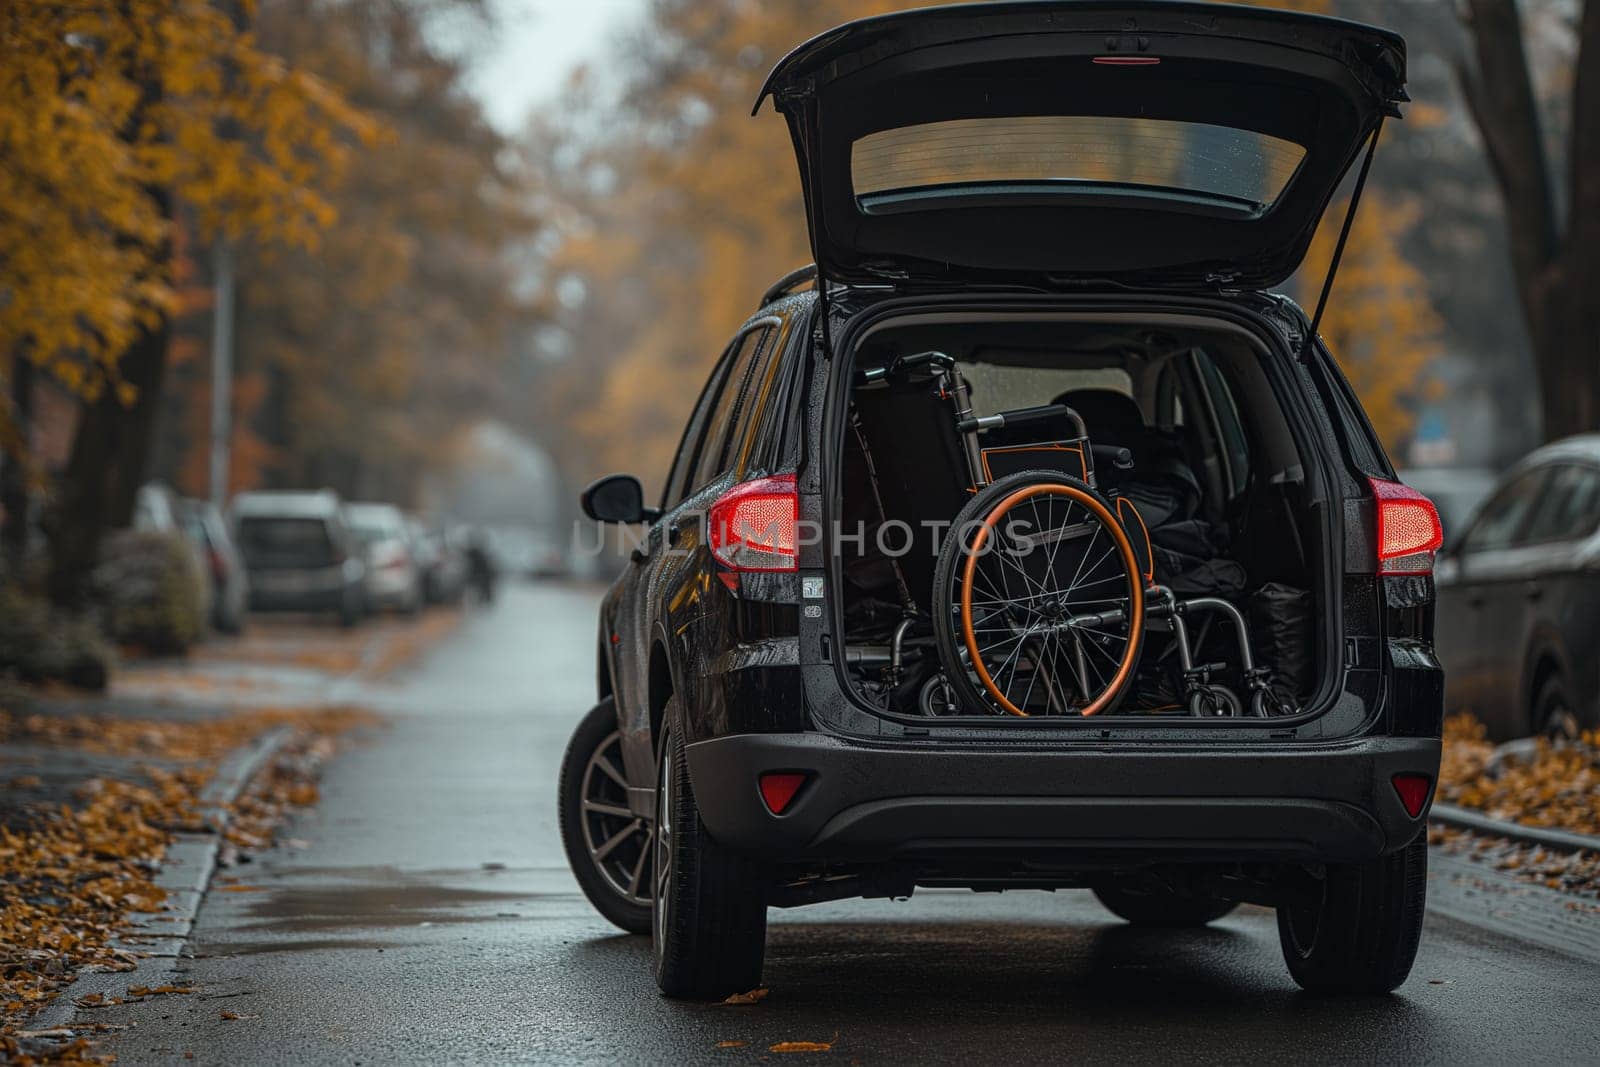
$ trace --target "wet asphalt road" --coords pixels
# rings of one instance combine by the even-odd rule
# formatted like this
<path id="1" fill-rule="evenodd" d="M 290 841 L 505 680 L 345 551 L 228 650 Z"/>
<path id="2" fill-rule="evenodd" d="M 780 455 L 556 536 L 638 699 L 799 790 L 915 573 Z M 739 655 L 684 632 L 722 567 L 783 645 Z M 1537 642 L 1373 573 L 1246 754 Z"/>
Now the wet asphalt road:
<path id="1" fill-rule="evenodd" d="M 766 1059 L 862 1063 L 1003 1062 L 1594 1062 L 1600 1031 L 1593 1005 L 1600 969 L 1582 961 L 1432 916 L 1413 977 L 1394 997 L 1322 1001 L 1297 994 L 1281 962 L 1271 912 L 1246 908 L 1203 932 L 1141 932 L 1118 923 L 1086 894 L 920 892 L 911 902 L 844 902 L 773 914 L 763 1003 L 745 1008 L 674 1003 L 658 997 L 650 974 L 648 940 L 620 935 L 589 909 L 565 868 L 554 817 L 555 771 L 571 725 L 592 698 L 593 592 L 553 585 L 510 587 L 491 611 L 473 615 L 418 665 L 362 697 L 388 713 L 393 725 L 328 766 L 320 805 L 283 832 L 306 843 L 231 872 L 247 891 L 211 892 L 176 978 L 196 991 L 83 1014 L 85 1021 L 135 1024 L 102 1042 L 123 1063 L 735 1063 Z M 779 1055 L 768 1048 L 786 1040 L 832 1043 L 832 1052 Z"/>

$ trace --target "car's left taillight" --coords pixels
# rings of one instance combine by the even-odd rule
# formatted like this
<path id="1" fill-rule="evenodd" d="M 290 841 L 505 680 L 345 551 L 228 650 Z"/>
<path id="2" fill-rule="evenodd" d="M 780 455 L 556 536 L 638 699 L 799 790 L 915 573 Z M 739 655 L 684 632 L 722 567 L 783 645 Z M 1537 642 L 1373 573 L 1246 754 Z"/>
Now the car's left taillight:
<path id="1" fill-rule="evenodd" d="M 1378 479 L 1369 479 L 1376 505 L 1377 574 L 1390 576 L 1427 575 L 1433 572 L 1435 554 L 1443 542 L 1442 527 L 1435 505 L 1419 491 L 1399 483 Z"/>
<path id="2" fill-rule="evenodd" d="M 795 571 L 798 563 L 798 497 L 794 475 L 781 475 L 747 482 L 733 487 L 715 501 L 707 512 L 708 535 L 711 552 L 718 561 L 735 572 Z"/>

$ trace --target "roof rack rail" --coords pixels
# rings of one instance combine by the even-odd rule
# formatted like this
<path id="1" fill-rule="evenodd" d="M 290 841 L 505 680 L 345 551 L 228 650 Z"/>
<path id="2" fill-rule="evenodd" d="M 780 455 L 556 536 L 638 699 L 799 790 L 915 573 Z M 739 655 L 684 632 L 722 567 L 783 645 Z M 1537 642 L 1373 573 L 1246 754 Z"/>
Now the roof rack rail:
<path id="1" fill-rule="evenodd" d="M 761 297 L 760 306 L 764 307 L 795 290 L 803 284 L 815 282 L 817 275 L 816 265 L 812 263 L 796 269 L 786 274 L 765 291 Z"/>

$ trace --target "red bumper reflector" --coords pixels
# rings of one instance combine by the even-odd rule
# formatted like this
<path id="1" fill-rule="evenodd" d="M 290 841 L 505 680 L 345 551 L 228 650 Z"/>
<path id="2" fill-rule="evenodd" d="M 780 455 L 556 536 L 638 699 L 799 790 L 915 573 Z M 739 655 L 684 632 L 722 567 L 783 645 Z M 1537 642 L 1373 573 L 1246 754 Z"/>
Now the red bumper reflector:
<path id="1" fill-rule="evenodd" d="M 762 774 L 759 778 L 759 788 L 763 799 L 770 811 L 776 815 L 782 814 L 807 779 L 808 775 L 800 772 L 774 772 Z"/>
<path id="2" fill-rule="evenodd" d="M 1418 817 L 1427 801 L 1431 785 L 1431 779 L 1425 775 L 1413 774 L 1401 774 L 1393 776 L 1392 783 L 1407 813 L 1413 818 Z"/>

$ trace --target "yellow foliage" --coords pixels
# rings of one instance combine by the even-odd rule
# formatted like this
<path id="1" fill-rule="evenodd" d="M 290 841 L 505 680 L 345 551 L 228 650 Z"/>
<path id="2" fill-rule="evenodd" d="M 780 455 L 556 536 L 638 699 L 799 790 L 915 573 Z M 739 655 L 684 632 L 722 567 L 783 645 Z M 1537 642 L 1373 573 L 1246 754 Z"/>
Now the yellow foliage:
<path id="1" fill-rule="evenodd" d="M 116 361 L 134 338 L 172 311 L 174 298 L 169 269 L 173 196 L 189 207 L 205 231 L 310 246 L 332 217 L 331 204 L 319 190 L 338 175 L 353 141 L 378 137 L 379 128 L 322 82 L 258 48 L 253 36 L 211 0 L 33 0 L 0 5 L 0 294 L 0 354 L 24 354 L 88 400 L 117 383 Z"/>
<path id="2" fill-rule="evenodd" d="M 1399 240 L 1416 222 L 1420 210 L 1414 203 L 1400 202 L 1369 186 L 1363 195 L 1319 331 L 1339 362 L 1385 446 L 1393 450 L 1408 440 L 1415 426 L 1417 402 L 1430 396 L 1439 383 L 1429 378 L 1429 369 L 1441 352 L 1440 337 L 1443 326 L 1430 297 L 1424 275 L 1400 251 Z M 1308 251 L 1299 299 L 1311 313 L 1349 203 L 1342 201 L 1331 206 Z"/>
<path id="3" fill-rule="evenodd" d="M 915 3 L 852 4 L 833 0 L 802 5 L 745 3 L 738 0 L 663 0 L 652 7 L 651 47 L 630 63 L 640 74 L 622 116 L 607 102 L 584 121 L 585 88 L 581 83 L 545 132 L 549 145 L 534 141 L 535 165 L 579 148 L 585 153 L 566 178 L 556 169 L 549 192 L 572 214 L 551 274 L 584 278 L 590 294 L 588 310 L 566 323 L 578 342 L 573 374 L 545 378 L 545 417 L 575 426 L 575 449 L 563 458 L 580 477 L 619 468 L 661 478 L 707 369 L 771 280 L 810 258 L 798 178 L 785 123 L 768 108 L 752 120 L 748 107 L 769 68 L 794 45 L 840 22 Z M 1415 210 L 1368 189 L 1321 332 L 1342 361 L 1386 442 L 1401 442 L 1410 431 L 1440 327 L 1420 273 L 1405 260 L 1397 241 L 1415 219 Z M 1302 303 L 1313 304 L 1344 212 L 1336 205 L 1308 254 Z M 1280 1 L 1269 5 L 1326 13 L 1328 0 Z M 610 177 L 597 194 L 590 180 L 599 171 Z"/>
<path id="4" fill-rule="evenodd" d="M 1415 426 L 1417 402 L 1430 396 L 1439 384 L 1429 378 L 1429 367 L 1440 354 L 1443 323 L 1436 310 L 1421 272 L 1404 257 L 1398 242 L 1418 221 L 1419 206 L 1388 197 L 1373 181 L 1364 191 L 1319 332 L 1338 360 L 1385 446 L 1393 451 L 1408 441 Z M 1329 207 L 1305 259 L 1297 298 L 1310 314 L 1314 308 L 1349 202 L 1340 200 Z M 1335 14 L 1330 0 L 1244 0 L 1249 3 L 1316 14 Z M 1443 112 L 1436 106 L 1412 104 L 1406 121 L 1437 126 Z"/>

